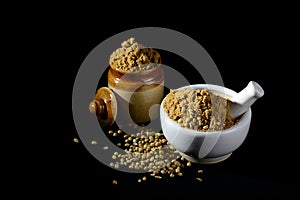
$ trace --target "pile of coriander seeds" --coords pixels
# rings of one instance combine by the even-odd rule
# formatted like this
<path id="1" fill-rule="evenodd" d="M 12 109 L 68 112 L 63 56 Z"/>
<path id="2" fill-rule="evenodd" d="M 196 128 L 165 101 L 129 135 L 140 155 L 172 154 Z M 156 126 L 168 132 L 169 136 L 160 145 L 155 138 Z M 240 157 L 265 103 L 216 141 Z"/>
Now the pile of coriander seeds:
<path id="1" fill-rule="evenodd" d="M 112 168 L 117 169 L 121 167 L 125 167 L 136 170 L 141 170 L 143 175 L 136 180 L 140 183 L 153 179 L 160 180 L 158 179 L 168 178 L 172 179 L 183 176 L 185 170 L 191 169 L 192 163 L 181 156 L 177 150 L 172 146 L 171 146 L 162 133 L 154 131 L 150 129 L 141 128 L 136 125 L 128 124 L 135 130 L 134 133 L 125 133 L 122 129 L 113 126 L 108 130 L 106 132 L 107 137 L 116 145 L 124 150 L 125 153 L 113 152 L 111 156 L 111 161 L 108 165 Z M 198 182 L 202 182 L 201 174 L 203 173 L 203 169 L 197 169 L 194 180 Z M 118 185 L 119 181 L 116 179 L 112 179 L 112 185 Z M 103 151 L 107 151 L 110 148 L 107 146 L 100 147 Z M 91 140 L 91 145 L 99 145 L 96 140 Z M 79 143 L 78 138 L 73 138 L 73 142 L 77 144 Z M 147 172 L 145 176 L 145 172 Z"/>
<path id="2" fill-rule="evenodd" d="M 154 179 L 171 178 L 180 177 L 184 175 L 184 171 L 191 167 L 192 163 L 181 156 L 177 150 L 172 146 L 171 146 L 162 133 L 134 125 L 128 124 L 134 127 L 134 133 L 126 133 L 121 129 L 117 128 L 115 129 L 111 128 L 111 129 L 107 131 L 108 136 L 113 140 L 117 139 L 116 145 L 123 149 L 124 149 L 124 153 L 115 152 L 111 155 L 112 161 L 109 165 L 111 167 L 117 169 L 121 167 L 127 167 L 130 169 L 139 170 L 148 172 L 146 176 L 145 174 L 136 180 L 140 183 L 150 179 Z M 201 179 L 200 174 L 204 173 L 202 169 L 197 169 L 197 174 L 200 175 L 195 177 L 196 181 L 202 182 L 202 177 Z M 112 181 L 116 183 L 117 179 Z"/>

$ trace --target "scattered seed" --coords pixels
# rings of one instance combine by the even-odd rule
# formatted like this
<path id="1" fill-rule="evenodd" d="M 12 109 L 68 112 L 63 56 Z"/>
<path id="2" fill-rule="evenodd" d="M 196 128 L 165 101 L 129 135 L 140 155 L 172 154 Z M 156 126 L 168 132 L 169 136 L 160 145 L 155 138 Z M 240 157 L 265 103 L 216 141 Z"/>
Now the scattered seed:
<path id="1" fill-rule="evenodd" d="M 199 174 L 203 173 L 203 170 L 200 169 L 196 172 L 199 173 L 201 173 Z"/>
<path id="2" fill-rule="evenodd" d="M 195 179 L 199 181 L 202 182 L 202 179 L 198 177 Z"/>
<path id="3" fill-rule="evenodd" d="M 74 138 L 73 141 L 75 143 L 79 143 L 79 140 L 76 138 Z"/>
<path id="4" fill-rule="evenodd" d="M 90 143 L 93 145 L 97 145 L 97 140 L 96 142 L 95 140 Z"/>
<path id="5" fill-rule="evenodd" d="M 118 184 L 117 180 L 113 180 L 112 182 L 115 186 L 116 185 Z"/>
<path id="6" fill-rule="evenodd" d="M 108 148 L 108 146 L 104 146 L 103 149 L 103 150 L 107 150 Z"/>
<path id="7" fill-rule="evenodd" d="M 120 146 L 124 147 L 125 153 L 121 153 L 115 152 L 112 155 L 113 162 L 108 165 L 113 168 L 127 167 L 130 169 L 142 170 L 150 172 L 148 176 L 152 176 L 157 179 L 160 179 L 167 175 L 168 177 L 172 178 L 183 175 L 183 171 L 186 166 L 191 166 L 192 163 L 187 161 L 175 148 L 171 146 L 162 133 L 157 133 L 151 130 L 145 129 L 147 130 L 140 130 L 136 131 L 140 134 L 120 134 L 116 131 L 110 130 L 116 133 L 121 138 L 123 142 L 118 142 L 116 146 Z M 147 180 L 147 175 L 137 180 L 139 183 Z M 108 147 L 104 148 L 102 149 L 108 149 Z"/>
<path id="8" fill-rule="evenodd" d="M 110 134 L 113 134 L 113 131 L 111 130 L 110 129 L 108 133 Z"/>
<path id="9" fill-rule="evenodd" d="M 118 135 L 115 131 L 113 134 L 114 138 L 115 137 Z"/>

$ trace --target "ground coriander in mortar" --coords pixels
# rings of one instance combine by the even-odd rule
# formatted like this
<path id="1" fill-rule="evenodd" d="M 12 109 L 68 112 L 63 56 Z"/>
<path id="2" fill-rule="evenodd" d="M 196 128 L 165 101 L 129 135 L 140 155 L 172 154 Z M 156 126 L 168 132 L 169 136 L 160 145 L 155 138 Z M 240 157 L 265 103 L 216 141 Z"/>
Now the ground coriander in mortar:
<path id="1" fill-rule="evenodd" d="M 230 105 L 230 101 L 220 96 L 216 95 L 212 93 L 207 89 L 199 89 L 195 90 L 189 89 L 185 89 L 177 91 L 175 90 L 170 90 L 169 94 L 167 95 L 163 105 L 165 111 L 171 119 L 175 121 L 182 127 L 183 127 L 199 131 L 215 131 L 224 130 L 229 128 L 233 126 L 239 120 L 233 120 L 229 113 Z"/>

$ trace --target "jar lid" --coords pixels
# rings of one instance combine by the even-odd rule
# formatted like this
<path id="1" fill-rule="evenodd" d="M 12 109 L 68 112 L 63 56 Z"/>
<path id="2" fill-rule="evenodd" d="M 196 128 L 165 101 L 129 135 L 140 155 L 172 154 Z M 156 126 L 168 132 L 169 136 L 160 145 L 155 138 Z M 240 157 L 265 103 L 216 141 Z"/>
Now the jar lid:
<path id="1" fill-rule="evenodd" d="M 96 113 L 97 118 L 99 122 L 102 127 L 106 127 L 112 125 L 114 122 L 116 118 L 117 112 L 117 103 L 116 98 L 112 90 L 111 90 L 107 87 L 102 87 L 97 90 L 97 91 L 93 101 L 89 104 L 89 109 L 91 113 Z"/>

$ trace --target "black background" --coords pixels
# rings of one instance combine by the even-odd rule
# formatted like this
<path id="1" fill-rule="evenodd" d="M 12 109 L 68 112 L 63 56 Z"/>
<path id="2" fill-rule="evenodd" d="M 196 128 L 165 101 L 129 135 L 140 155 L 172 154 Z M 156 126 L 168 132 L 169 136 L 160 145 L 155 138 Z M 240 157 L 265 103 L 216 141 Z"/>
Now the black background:
<path id="1" fill-rule="evenodd" d="M 204 19 L 199 21 L 198 25 L 189 25 L 186 20 L 163 23 L 159 22 L 155 23 L 143 22 L 126 23 L 110 21 L 104 22 L 104 18 L 98 21 L 83 20 L 66 15 L 54 20 L 50 17 L 44 20 L 34 33 L 30 33 L 30 38 L 39 35 L 40 44 L 35 47 L 41 59 L 40 64 L 48 67 L 39 69 L 38 80 L 44 81 L 45 77 L 49 78 L 44 85 L 43 100 L 52 105 L 44 115 L 51 115 L 50 120 L 44 120 L 38 140 L 46 135 L 45 144 L 36 142 L 41 149 L 36 155 L 37 148 L 33 149 L 36 158 L 39 162 L 30 168 L 29 179 L 35 177 L 33 188 L 47 194 L 57 196 L 66 195 L 70 197 L 82 196 L 87 197 L 93 196 L 99 199 L 109 198 L 136 199 L 171 198 L 175 199 L 192 197 L 208 199 L 226 198 L 237 199 L 263 199 L 267 198 L 294 199 L 300 196 L 299 177 L 298 132 L 296 128 L 298 123 L 297 110 L 297 79 L 296 67 L 293 61 L 295 54 L 290 47 L 294 45 L 295 25 L 289 19 L 281 20 L 280 16 L 266 16 L 256 19 L 250 18 L 209 22 Z M 252 106 L 252 121 L 248 136 L 240 148 L 233 153 L 231 157 L 223 162 L 211 165 L 193 165 L 190 171 L 185 172 L 183 177 L 173 179 L 151 180 L 144 183 L 136 183 L 142 175 L 124 173 L 107 167 L 95 159 L 85 148 L 81 143 L 75 144 L 72 139 L 78 136 L 73 120 L 72 111 L 72 91 L 77 72 L 87 55 L 100 43 L 111 36 L 129 29 L 148 26 L 169 28 L 185 34 L 198 42 L 211 56 L 221 73 L 225 86 L 236 91 L 243 89 L 251 80 L 256 81 L 263 87 L 266 94 Z M 202 183 L 195 181 L 195 171 L 198 167 L 204 170 Z M 199 77 L 191 73 L 187 78 L 192 83 L 201 83 Z M 185 63 L 178 60 L 169 60 L 167 65 L 177 67 Z M 113 179 L 118 180 L 118 185 L 111 184 Z M 45 147 L 46 141 L 51 145 Z"/>

